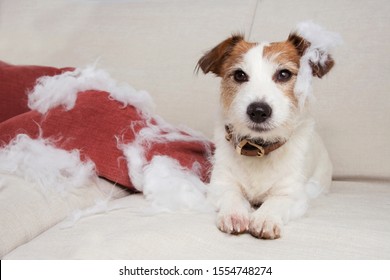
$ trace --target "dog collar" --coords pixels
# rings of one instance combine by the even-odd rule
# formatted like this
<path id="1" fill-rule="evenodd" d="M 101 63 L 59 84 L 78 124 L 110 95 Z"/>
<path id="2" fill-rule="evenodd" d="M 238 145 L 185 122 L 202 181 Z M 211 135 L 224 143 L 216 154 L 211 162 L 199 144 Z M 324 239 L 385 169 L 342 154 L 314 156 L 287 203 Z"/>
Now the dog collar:
<path id="1" fill-rule="evenodd" d="M 286 141 L 270 142 L 266 142 L 262 139 L 248 139 L 244 137 L 233 137 L 233 130 L 232 125 L 225 125 L 225 129 L 226 133 L 225 137 L 227 141 L 231 142 L 238 154 L 246 156 L 253 156 L 262 157 L 270 153 L 279 148 L 286 143 Z"/>

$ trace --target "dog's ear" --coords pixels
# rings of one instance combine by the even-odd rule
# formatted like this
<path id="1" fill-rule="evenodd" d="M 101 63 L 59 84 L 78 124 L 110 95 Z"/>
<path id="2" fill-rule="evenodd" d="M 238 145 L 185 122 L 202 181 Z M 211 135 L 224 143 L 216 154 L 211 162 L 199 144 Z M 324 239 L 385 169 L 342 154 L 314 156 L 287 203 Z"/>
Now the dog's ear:
<path id="1" fill-rule="evenodd" d="M 306 50 L 310 45 L 310 43 L 306 40 L 294 32 L 295 33 L 290 33 L 289 38 L 288 36 L 288 41 L 292 43 L 298 52 L 298 54 L 302 57 Z"/>
<path id="2" fill-rule="evenodd" d="M 241 41 L 244 40 L 244 36 L 241 34 L 236 34 L 225 40 L 209 51 L 198 61 L 196 68 L 196 72 L 198 72 L 200 67 L 204 74 L 211 72 L 218 76 L 221 76 L 221 70 L 224 62 L 229 56 L 235 45 Z"/>
<path id="3" fill-rule="evenodd" d="M 301 57 L 307 55 L 309 60 L 309 64 L 312 70 L 312 75 L 321 78 L 329 72 L 335 64 L 333 59 L 329 53 L 322 49 L 314 46 L 313 47 L 311 42 L 294 32 L 289 35 L 288 41 L 292 43 L 298 52 Z"/>

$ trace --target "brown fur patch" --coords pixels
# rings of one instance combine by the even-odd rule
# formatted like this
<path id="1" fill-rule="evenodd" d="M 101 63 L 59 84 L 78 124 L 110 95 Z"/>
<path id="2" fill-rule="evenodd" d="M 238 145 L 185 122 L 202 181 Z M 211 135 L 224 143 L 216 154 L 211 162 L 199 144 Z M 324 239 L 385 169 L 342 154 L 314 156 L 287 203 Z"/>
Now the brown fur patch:
<path id="1" fill-rule="evenodd" d="M 197 71 L 200 69 L 205 73 L 211 72 L 222 78 L 221 88 L 222 90 L 221 99 L 222 104 L 227 110 L 232 102 L 238 90 L 238 85 L 231 78 L 233 69 L 231 68 L 240 61 L 245 53 L 256 44 L 247 42 L 244 40 L 244 36 L 240 34 L 235 34 L 222 42 L 206 53 L 199 61 L 195 70 Z"/>
<path id="2" fill-rule="evenodd" d="M 233 83 L 230 81 L 223 80 L 221 84 L 221 95 L 220 99 L 224 109 L 227 110 L 228 110 L 236 95 L 238 91 L 238 85 Z"/>
<path id="3" fill-rule="evenodd" d="M 234 66 L 238 64 L 243 58 L 243 57 L 249 50 L 257 45 L 256 43 L 250 43 L 243 40 L 234 46 L 229 55 L 226 59 L 222 65 L 221 70 L 221 76 L 223 79 L 221 85 L 221 100 L 223 107 L 227 110 L 230 106 L 236 95 L 239 89 L 239 84 L 233 81 L 231 77 L 234 73 Z"/>
<path id="4" fill-rule="evenodd" d="M 234 46 L 229 55 L 224 62 L 222 66 L 221 76 L 223 77 L 227 75 L 230 75 L 229 71 L 231 71 L 233 66 L 239 63 L 243 58 L 243 57 L 249 50 L 257 45 L 256 43 L 252 43 L 242 40 Z"/>
<path id="5" fill-rule="evenodd" d="M 317 76 L 317 77 L 321 78 L 329 72 L 333 67 L 335 63 L 334 62 L 334 61 L 330 55 L 322 54 L 320 55 L 326 55 L 327 57 L 323 65 L 319 64 L 315 64 L 311 62 L 310 63 L 311 69 L 312 67 L 312 72 L 313 76 Z"/>
<path id="6" fill-rule="evenodd" d="M 295 106 L 299 104 L 294 92 L 294 88 L 300 64 L 300 59 L 301 57 L 298 51 L 292 42 L 288 41 L 284 42 L 276 42 L 264 47 L 263 53 L 263 57 L 273 63 L 276 63 L 279 70 L 285 69 L 289 70 L 292 74 L 292 78 L 288 81 L 283 83 L 277 83 L 274 76 L 273 78 L 278 86 L 290 99 Z"/>
<path id="7" fill-rule="evenodd" d="M 299 68 L 299 64 L 301 56 L 299 54 L 297 50 L 291 42 L 286 41 L 284 42 L 280 42 L 272 43 L 269 45 L 264 47 L 263 53 L 263 57 L 271 61 L 276 63 L 282 67 L 285 66 L 296 75 Z"/>
<path id="8" fill-rule="evenodd" d="M 297 50 L 299 55 L 302 56 L 306 50 L 310 45 L 310 43 L 297 34 L 295 33 L 291 33 L 288 38 L 287 41 L 291 42 Z"/>
<path id="9" fill-rule="evenodd" d="M 222 76 L 222 66 L 227 59 L 230 55 L 234 47 L 241 42 L 244 41 L 244 36 L 240 34 L 236 34 L 225 40 L 209 51 L 199 60 L 196 69 L 197 72 L 200 68 L 205 74 L 211 72 L 218 76 Z"/>

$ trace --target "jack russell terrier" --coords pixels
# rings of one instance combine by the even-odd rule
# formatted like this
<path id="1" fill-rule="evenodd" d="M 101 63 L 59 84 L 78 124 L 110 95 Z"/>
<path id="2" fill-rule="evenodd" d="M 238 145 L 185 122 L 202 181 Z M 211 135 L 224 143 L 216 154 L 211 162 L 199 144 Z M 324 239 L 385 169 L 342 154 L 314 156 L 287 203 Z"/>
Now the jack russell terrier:
<path id="1" fill-rule="evenodd" d="M 321 140 L 315 131 L 315 125 L 307 110 L 307 98 L 310 94 L 312 76 L 321 78 L 332 69 L 334 62 L 328 50 L 337 44 L 340 39 L 338 35 L 327 31 L 311 22 L 300 23 L 288 37 L 286 41 L 269 43 L 257 43 L 247 42 L 242 35 L 233 35 L 206 53 L 199 61 L 197 65 L 205 74 L 211 72 L 221 78 L 220 115 L 216 126 L 215 137 L 216 150 L 208 195 L 217 207 L 217 227 L 224 232 L 234 234 L 248 232 L 257 238 L 274 239 L 281 237 L 282 226 L 292 219 L 301 216 L 305 213 L 309 199 L 331 185 L 332 165 L 327 152 Z"/>

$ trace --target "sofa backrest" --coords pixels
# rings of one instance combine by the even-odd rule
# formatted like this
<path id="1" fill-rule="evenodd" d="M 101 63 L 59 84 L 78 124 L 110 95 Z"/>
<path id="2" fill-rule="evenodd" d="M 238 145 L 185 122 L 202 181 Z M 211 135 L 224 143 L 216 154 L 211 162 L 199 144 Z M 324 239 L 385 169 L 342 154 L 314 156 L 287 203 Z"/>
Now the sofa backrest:
<path id="1" fill-rule="evenodd" d="M 177 124 L 181 123 L 203 132 L 211 138 L 213 131 L 213 121 L 217 113 L 219 83 L 218 79 L 194 74 L 194 66 L 204 52 L 234 32 L 241 31 L 252 41 L 277 41 L 285 39 L 292 28 L 300 21 L 310 19 L 333 31 L 340 33 L 345 43 L 334 51 L 336 66 L 327 77 L 314 83 L 316 101 L 311 109 L 317 120 L 318 128 L 330 152 L 334 165 L 334 179 L 390 179 L 390 86 L 388 54 L 390 47 L 389 5 L 387 0 L 364 1 L 360 0 L 352 2 L 335 0 L 323 1 L 245 1 L 226 1 L 226 5 L 233 5 L 234 9 L 222 10 L 219 1 L 208 1 L 211 10 L 215 16 L 211 18 L 203 13 L 203 6 L 197 6 L 198 1 L 176 1 L 174 5 L 163 1 L 150 1 L 147 12 L 142 5 L 142 12 L 137 1 L 57 1 L 43 0 L 27 7 L 10 0 L 4 0 L 1 7 L 0 46 L 1 59 L 13 64 L 25 64 L 83 67 L 98 60 L 98 67 L 105 69 L 116 79 L 130 84 L 136 88 L 149 91 L 157 104 L 157 112 L 168 121 Z M 254 18 L 253 10 L 256 6 L 258 10 Z"/>

